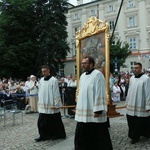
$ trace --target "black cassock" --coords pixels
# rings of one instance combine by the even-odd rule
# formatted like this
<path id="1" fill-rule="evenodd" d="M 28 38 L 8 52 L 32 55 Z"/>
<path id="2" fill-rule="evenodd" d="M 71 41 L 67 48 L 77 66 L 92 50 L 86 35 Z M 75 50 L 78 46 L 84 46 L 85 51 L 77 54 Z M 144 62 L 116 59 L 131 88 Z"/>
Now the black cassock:
<path id="1" fill-rule="evenodd" d="M 66 138 L 65 128 L 64 127 L 63 123 L 61 119 L 61 116 L 60 111 L 59 113 L 51 114 L 44 114 L 40 113 L 39 115 L 38 124 L 38 128 L 40 136 L 43 139 L 62 139 Z"/>
<path id="2" fill-rule="evenodd" d="M 127 115 L 127 123 L 128 121 L 129 130 L 128 134 L 129 138 L 136 140 L 139 140 L 140 136 L 143 136 L 147 138 L 150 138 L 150 116 L 148 117 L 140 117 Z"/>
<path id="3" fill-rule="evenodd" d="M 113 150 L 112 145 L 108 129 L 108 124 L 107 122 L 103 123 L 88 123 L 78 122 L 76 127 L 75 136 L 75 150 Z"/>

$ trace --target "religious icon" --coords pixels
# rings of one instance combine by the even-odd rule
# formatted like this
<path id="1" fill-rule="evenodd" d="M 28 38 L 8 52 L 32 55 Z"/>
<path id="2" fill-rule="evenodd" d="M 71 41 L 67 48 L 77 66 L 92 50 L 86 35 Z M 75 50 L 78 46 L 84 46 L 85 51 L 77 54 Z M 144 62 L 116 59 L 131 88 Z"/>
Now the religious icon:
<path id="1" fill-rule="evenodd" d="M 94 35 L 90 37 L 84 38 L 86 39 L 81 40 L 81 56 L 82 58 L 86 56 L 92 56 L 95 60 L 95 68 L 102 71 L 103 72 L 102 70 L 104 69 L 105 59 L 105 39 L 102 37 L 104 37 L 104 33 L 100 33 L 95 35 Z"/>
<path id="2" fill-rule="evenodd" d="M 84 57 L 89 55 L 93 57 L 95 61 L 95 68 L 102 72 L 104 75 L 106 79 L 106 92 L 108 104 L 112 103 L 111 102 L 110 100 L 109 81 L 110 65 L 110 61 L 109 42 L 109 27 L 108 23 L 100 20 L 95 17 L 92 17 L 88 19 L 88 20 L 85 24 L 82 29 L 77 32 L 76 37 L 77 56 L 76 61 L 77 59 L 77 83 L 79 83 L 79 79 L 81 74 L 82 74 L 81 62 Z M 78 92 L 78 89 L 77 90 Z"/>

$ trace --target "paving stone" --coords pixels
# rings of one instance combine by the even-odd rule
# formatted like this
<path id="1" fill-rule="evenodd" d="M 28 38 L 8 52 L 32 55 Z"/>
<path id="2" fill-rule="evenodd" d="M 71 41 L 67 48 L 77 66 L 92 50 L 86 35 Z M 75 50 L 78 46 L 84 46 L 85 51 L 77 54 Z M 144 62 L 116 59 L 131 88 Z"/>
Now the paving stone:
<path id="1" fill-rule="evenodd" d="M 52 140 L 35 143 L 34 139 L 40 136 L 38 134 L 37 123 L 38 117 L 38 113 L 33 113 L 31 114 L 24 114 L 23 119 L 23 123 L 22 125 L 21 119 L 21 115 L 19 114 L 16 115 L 16 120 L 15 125 L 12 125 L 13 121 L 12 115 L 11 114 L 7 114 L 6 121 L 6 126 L 4 129 L 3 124 L 4 124 L 3 119 L 4 118 L 0 119 L 0 150 L 50 150 L 48 149 L 53 150 L 52 148 L 56 147 L 57 150 L 57 145 L 61 145 L 61 150 L 73 150 L 74 144 L 73 142 L 76 124 L 76 120 L 75 122 L 74 119 L 65 118 L 63 119 L 62 120 L 64 124 L 67 136 L 66 140 L 58 140 L 52 141 Z M 126 118 L 125 116 L 120 116 L 122 117 L 111 118 L 110 121 L 111 126 L 109 130 L 114 150 L 150 150 L 150 139 L 143 138 L 141 137 L 139 142 L 133 145 L 131 143 L 130 145 L 131 141 L 128 137 L 128 128 Z M 69 140 L 71 137 L 72 139 L 69 145 L 66 144 L 65 141 L 67 142 L 68 138 Z M 118 111 L 124 113 L 124 109 Z M 67 145 L 67 149 L 63 149 L 64 146 Z"/>

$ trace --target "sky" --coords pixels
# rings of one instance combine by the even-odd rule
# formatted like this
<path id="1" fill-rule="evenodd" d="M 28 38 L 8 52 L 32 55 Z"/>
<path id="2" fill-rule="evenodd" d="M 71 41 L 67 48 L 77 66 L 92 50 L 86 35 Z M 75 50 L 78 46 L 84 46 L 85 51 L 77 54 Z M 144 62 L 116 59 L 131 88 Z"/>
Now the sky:
<path id="1" fill-rule="evenodd" d="M 74 5 L 77 5 L 77 0 L 69 0 L 70 3 Z M 91 0 L 83 0 L 83 3 L 91 2 Z"/>

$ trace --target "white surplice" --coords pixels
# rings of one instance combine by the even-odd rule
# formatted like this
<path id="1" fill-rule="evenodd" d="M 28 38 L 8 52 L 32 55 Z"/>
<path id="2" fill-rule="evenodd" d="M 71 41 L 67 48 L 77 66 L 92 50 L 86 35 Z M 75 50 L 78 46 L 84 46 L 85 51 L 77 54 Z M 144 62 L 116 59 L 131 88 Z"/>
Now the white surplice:
<path id="1" fill-rule="evenodd" d="M 130 79 L 130 83 L 128 93 L 126 100 L 126 105 L 127 103 L 126 110 L 126 114 L 130 115 L 131 116 L 146 117 L 150 116 L 150 111 L 146 111 L 149 110 L 150 110 L 150 78 L 149 78 L 145 75 L 143 75 L 139 78 L 135 78 L 135 76 L 132 76 Z"/>
<path id="2" fill-rule="evenodd" d="M 55 77 L 51 77 L 50 79 L 45 81 L 42 77 L 39 83 L 39 92 L 38 94 L 39 98 L 38 107 L 39 113 L 50 114 L 58 113 L 59 111 L 59 109 L 51 109 L 51 107 L 53 107 L 58 108 L 62 106 L 60 94 L 59 90 L 58 83 L 57 79 Z"/>
<path id="3" fill-rule="evenodd" d="M 106 89 L 105 84 L 105 79 L 103 75 L 100 71 L 96 70 L 95 70 L 91 72 L 91 74 L 86 75 L 86 73 L 83 73 L 80 78 L 79 89 L 79 94 L 77 100 L 78 100 L 77 102 L 75 118 L 76 121 L 81 122 L 87 123 L 88 122 L 96 122 L 98 123 L 107 121 L 107 114 L 106 116 L 107 110 L 106 92 L 105 89 Z M 97 111 L 102 111 L 102 115 L 100 117 L 94 118 L 94 112 L 99 112 Z"/>

